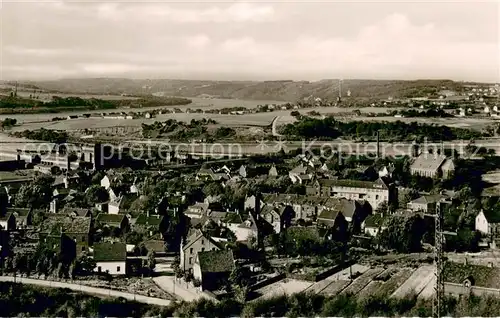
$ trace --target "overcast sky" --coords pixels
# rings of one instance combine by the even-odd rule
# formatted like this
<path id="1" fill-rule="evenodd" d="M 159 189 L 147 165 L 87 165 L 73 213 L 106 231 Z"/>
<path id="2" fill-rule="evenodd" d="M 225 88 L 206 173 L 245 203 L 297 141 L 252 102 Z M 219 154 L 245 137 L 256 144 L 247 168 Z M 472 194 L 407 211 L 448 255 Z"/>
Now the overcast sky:
<path id="1" fill-rule="evenodd" d="M 46 1 L 4 0 L 0 10 L 1 32 L 1 75 L 3 79 L 55 78 L 72 77 L 119 77 L 210 79 L 275 79 L 374 78 L 395 79 L 440 78 L 494 82 L 500 80 L 500 6 L 498 1 L 420 1 L 416 2 L 394 1 L 254 1 L 250 2 L 232 1 L 122 1 Z"/>

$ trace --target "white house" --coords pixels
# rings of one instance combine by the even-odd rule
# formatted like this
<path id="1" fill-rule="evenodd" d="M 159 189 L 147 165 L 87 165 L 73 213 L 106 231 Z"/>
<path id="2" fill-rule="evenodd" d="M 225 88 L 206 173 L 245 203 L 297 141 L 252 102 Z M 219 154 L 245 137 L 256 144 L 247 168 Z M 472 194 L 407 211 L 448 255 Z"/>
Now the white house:
<path id="1" fill-rule="evenodd" d="M 476 216 L 475 223 L 475 229 L 483 234 L 492 235 L 497 236 L 495 235 L 500 234 L 500 213 L 493 211 L 487 211 L 481 210 L 479 214 Z"/>
<path id="2" fill-rule="evenodd" d="M 114 243 L 102 243 L 94 244 L 93 257 L 96 263 L 96 267 L 94 268 L 94 272 L 101 273 L 108 273 L 112 275 L 126 275 L 126 268 L 127 248 L 125 243 L 112 242 Z"/>
<path id="3" fill-rule="evenodd" d="M 105 188 L 107 191 L 111 186 L 111 181 L 108 176 L 104 176 L 101 180 L 100 182 L 101 186 Z"/>
<path id="4" fill-rule="evenodd" d="M 384 225 L 384 217 L 380 214 L 375 214 L 368 217 L 363 221 L 362 226 L 364 233 L 369 235 L 372 236 L 376 236 L 381 232 L 388 228 Z"/>

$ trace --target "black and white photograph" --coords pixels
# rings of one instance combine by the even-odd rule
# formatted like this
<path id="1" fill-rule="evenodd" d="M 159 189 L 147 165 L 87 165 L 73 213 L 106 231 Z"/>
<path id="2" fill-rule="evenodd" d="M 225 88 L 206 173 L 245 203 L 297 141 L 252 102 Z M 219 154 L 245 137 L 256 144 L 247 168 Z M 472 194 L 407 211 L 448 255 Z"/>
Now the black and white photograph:
<path id="1" fill-rule="evenodd" d="M 0 0 L 0 317 L 500 317 L 500 0 Z"/>

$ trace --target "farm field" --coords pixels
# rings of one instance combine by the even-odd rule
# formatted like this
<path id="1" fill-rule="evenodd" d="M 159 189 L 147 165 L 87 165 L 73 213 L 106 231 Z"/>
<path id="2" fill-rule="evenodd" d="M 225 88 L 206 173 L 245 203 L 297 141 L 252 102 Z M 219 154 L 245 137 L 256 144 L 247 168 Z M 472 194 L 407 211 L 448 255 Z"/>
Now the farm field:
<path id="1" fill-rule="evenodd" d="M 458 128 L 467 128 L 480 130 L 491 124 L 500 123 L 500 120 L 481 118 L 410 118 L 398 118 L 390 116 L 378 117 L 356 116 L 344 116 L 342 117 L 337 117 L 338 120 L 345 121 L 386 121 L 391 122 L 400 121 L 406 123 L 416 122 L 422 124 L 427 124 L 431 123 L 441 125 Z M 296 119 L 288 113 L 280 111 L 272 113 L 279 116 L 277 124 L 282 125 L 295 122 Z M 336 115 L 332 113 L 328 113 L 331 115 Z"/>
<path id="2" fill-rule="evenodd" d="M 426 265 L 418 268 L 390 297 L 399 297 L 397 298 L 403 297 L 413 292 L 418 295 L 420 294 L 431 281 L 435 274 L 435 267 L 432 265 Z"/>
<path id="3" fill-rule="evenodd" d="M 363 274 L 352 282 L 348 287 L 344 289 L 341 293 L 346 294 L 351 294 L 355 295 L 361 292 L 361 290 L 365 288 L 373 279 L 375 277 L 384 271 L 384 269 L 382 268 L 372 268 L 374 269 L 370 269 Z"/>

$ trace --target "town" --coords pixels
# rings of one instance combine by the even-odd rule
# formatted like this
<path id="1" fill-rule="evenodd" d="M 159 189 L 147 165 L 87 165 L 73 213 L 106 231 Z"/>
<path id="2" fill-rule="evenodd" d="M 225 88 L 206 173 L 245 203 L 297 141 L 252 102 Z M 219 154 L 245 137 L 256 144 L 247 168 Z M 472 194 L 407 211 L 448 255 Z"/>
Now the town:
<path id="1" fill-rule="evenodd" d="M 161 306 L 169 306 L 178 301 L 225 301 L 230 298 L 241 304 L 253 303 L 281 296 L 307 293 L 325 297 L 347 295 L 396 299 L 432 299 L 438 279 L 443 281 L 445 295 L 498 294 L 496 280 L 483 278 L 496 275 L 495 249 L 500 237 L 495 229 L 500 223 L 498 212 L 500 181 L 497 177 L 500 165 L 495 149 L 480 143 L 492 137 L 468 129 L 444 131 L 442 127 L 419 125 L 413 127 L 412 135 L 399 139 L 397 129 L 407 129 L 404 123 L 396 124 L 389 132 L 359 122 L 352 140 L 344 145 L 367 144 L 356 139 L 362 135 L 374 145 L 373 152 L 335 150 L 342 144 L 331 138 L 334 148 L 314 147 L 308 149 L 273 137 L 272 127 L 268 127 L 270 141 L 250 147 L 261 147 L 261 154 L 243 150 L 235 156 L 210 151 L 162 150 L 160 135 L 165 131 L 179 143 L 198 136 L 191 133 L 204 125 L 217 124 L 213 120 L 185 123 L 172 121 L 166 125 L 142 125 L 141 134 L 148 137 L 154 132 L 157 144 L 142 144 L 149 149 L 136 156 L 139 140 L 118 148 L 119 137 L 113 145 L 57 130 L 34 130 L 13 136 L 33 139 L 6 143 L 0 155 L 1 257 L 2 281 L 23 281 L 44 286 L 49 284 L 95 294 L 110 295 Z M 346 134 L 349 123 L 336 123 L 332 116 L 321 119 L 298 114 L 296 123 L 281 125 L 279 137 L 313 138 Z M 214 133 L 217 141 L 223 139 L 228 143 L 240 141 L 230 129 L 221 125 Z M 444 265 L 440 277 L 436 278 L 437 231 L 444 234 L 440 246 Z M 16 120 L 7 118 L 4 122 L 4 134 L 19 125 Z M 453 147 L 462 136 L 474 137 L 459 149 Z M 406 149 L 395 156 L 387 147 L 397 147 L 399 140 Z M 432 138 L 433 143 L 421 142 L 423 135 Z M 318 126 L 312 136 L 307 125 Z"/>
<path id="2" fill-rule="evenodd" d="M 0 317 L 500 317 L 500 92 L 498 32 L 498 4 L 493 1 L 460 2 L 328 1 L 152 1 L 5 1 L 1 5 L 0 82 Z"/>

